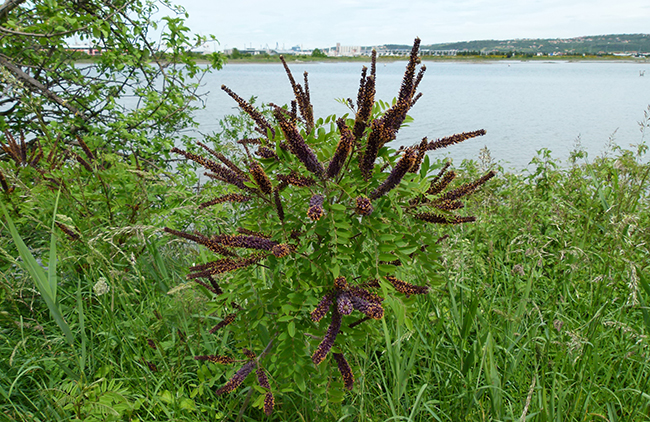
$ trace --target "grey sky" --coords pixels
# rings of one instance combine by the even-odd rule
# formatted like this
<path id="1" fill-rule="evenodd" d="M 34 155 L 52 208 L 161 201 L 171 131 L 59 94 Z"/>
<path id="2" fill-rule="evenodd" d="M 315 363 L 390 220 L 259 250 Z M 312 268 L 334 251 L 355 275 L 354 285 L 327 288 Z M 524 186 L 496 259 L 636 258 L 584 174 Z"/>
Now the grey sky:
<path id="1" fill-rule="evenodd" d="M 270 46 L 290 47 L 298 44 L 306 48 L 334 46 L 338 41 L 343 45 L 380 45 L 386 43 L 410 44 L 417 35 L 421 38 L 423 44 L 484 39 L 536 38 L 567 38 L 576 36 L 621 33 L 650 33 L 650 0 L 404 0 L 400 1 L 376 0 L 330 0 L 323 2 L 288 0 L 255 1 L 251 0 L 218 1 L 210 0 L 176 0 L 191 14 L 188 23 L 193 32 L 215 35 L 220 43 L 219 49 Z"/>

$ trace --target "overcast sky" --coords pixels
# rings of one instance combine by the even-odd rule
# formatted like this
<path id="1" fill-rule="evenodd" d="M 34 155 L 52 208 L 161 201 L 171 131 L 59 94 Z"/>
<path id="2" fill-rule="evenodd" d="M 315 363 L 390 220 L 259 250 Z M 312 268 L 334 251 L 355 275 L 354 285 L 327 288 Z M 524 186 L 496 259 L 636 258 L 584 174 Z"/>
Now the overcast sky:
<path id="1" fill-rule="evenodd" d="M 289 48 L 298 44 L 306 49 L 330 47 L 336 44 L 370 46 L 389 43 L 410 44 L 417 35 L 424 45 L 447 42 L 488 39 L 535 38 L 568 38 L 576 36 L 627 33 L 650 33 L 650 0 L 396 0 L 330 0 L 326 1 L 292 0 L 234 0 L 226 1 L 204 0 L 176 0 L 177 4 L 184 6 L 190 15 L 188 25 L 195 33 L 215 35 L 220 43 L 217 49 L 274 46 Z"/>

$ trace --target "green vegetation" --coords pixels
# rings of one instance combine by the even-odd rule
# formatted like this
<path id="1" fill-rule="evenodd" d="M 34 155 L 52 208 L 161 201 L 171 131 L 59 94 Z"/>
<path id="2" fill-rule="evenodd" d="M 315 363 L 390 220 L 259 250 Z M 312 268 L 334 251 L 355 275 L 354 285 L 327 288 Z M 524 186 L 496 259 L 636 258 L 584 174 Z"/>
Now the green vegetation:
<path id="1" fill-rule="evenodd" d="M 600 55 L 608 55 L 614 53 L 628 53 L 632 54 L 643 53 L 650 54 L 650 34 L 616 34 L 612 35 L 587 36 L 565 39 L 560 38 L 552 39 L 522 39 L 500 40 L 482 40 L 445 43 L 423 46 L 423 50 L 449 50 L 453 49 L 463 51 L 479 51 L 484 54 L 492 52 L 503 54 L 516 51 L 522 54 L 535 54 L 540 53 L 544 55 L 558 54 L 595 56 Z M 409 46 L 390 46 L 394 48 L 406 48 Z"/>
<path id="2" fill-rule="evenodd" d="M 500 172 L 468 205 L 478 221 L 447 231 L 450 237 L 443 241 L 440 261 L 445 282 L 417 299 L 409 329 L 386 320 L 385 339 L 360 342 L 357 346 L 364 357 L 354 361 L 362 368 L 352 393 L 330 395 L 333 404 L 310 383 L 304 394 L 278 394 L 273 420 L 348 420 L 383 421 L 396 415 L 415 420 L 520 420 L 523 413 L 530 420 L 646 420 L 650 413 L 649 378 L 650 289 L 648 285 L 649 170 L 643 145 L 635 151 L 614 148 L 609 155 L 590 161 L 578 150 L 568 168 L 543 151 L 533 159 L 530 172 L 519 175 Z M 122 263 L 99 260 L 83 275 L 73 275 L 65 267 L 91 252 L 71 252 L 69 240 L 57 234 L 59 274 L 63 275 L 58 294 L 60 307 L 75 336 L 76 346 L 71 349 L 28 274 L 12 261 L 2 267 L 2 319 L 0 389 L 0 412 L 6 420 L 69 420 L 75 414 L 82 420 L 162 420 L 210 421 L 235 419 L 250 386 L 228 396 L 214 397 L 214 390 L 228 378 L 216 364 L 202 365 L 191 357 L 204 351 L 225 352 L 228 340 L 206 333 L 216 322 L 207 290 L 186 284 L 178 275 L 203 253 L 185 244 L 163 242 L 156 227 L 141 228 L 142 245 L 146 252 Z M 467 180 L 495 165 L 488 161 L 463 163 L 461 177 Z M 242 420 L 264 420 L 261 411 L 248 410 Z M 185 206 L 174 209 L 183 214 Z"/>
<path id="3" fill-rule="evenodd" d="M 411 420 L 518 420 L 647 420 L 650 416 L 650 293 L 648 245 L 650 221 L 650 170 L 643 141 L 632 151 L 613 147 L 607 156 L 591 160 L 578 149 L 563 168 L 546 149 L 533 158 L 528 174 L 507 174 L 484 153 L 480 162 L 464 162 L 452 183 L 447 164 L 421 154 L 430 142 L 398 153 L 384 145 L 406 117 L 417 87 L 413 56 L 398 99 L 392 104 L 370 101 L 375 72 L 363 78 L 354 117 L 312 119 L 306 85 L 293 84 L 299 105 L 293 110 L 265 105 L 257 116 L 241 98 L 236 101 L 255 119 L 240 115 L 224 118 L 222 133 L 209 140 L 213 156 L 225 164 L 222 153 L 235 154 L 231 141 L 259 136 L 260 123 L 272 115 L 280 122 L 262 131 L 257 158 L 248 149 L 233 158 L 232 166 L 249 165 L 252 178 L 241 183 L 256 209 L 225 202 L 202 206 L 213 198 L 237 192 L 226 185 L 198 182 L 194 167 L 168 159 L 171 146 L 185 142 L 185 157 L 195 157 L 196 148 L 176 131 L 190 124 L 199 73 L 195 57 L 187 52 L 191 38 L 181 18 L 168 18 L 163 37 L 171 51 L 159 63 L 144 41 L 155 3 L 118 4 L 9 0 L 1 6 L 2 39 L 3 131 L 0 173 L 0 420 L 17 421 Z M 202 237 L 195 233 L 230 234 L 239 226 L 258 242 L 275 242 L 262 264 L 226 274 L 217 283 L 186 281 L 186 272 L 201 272 L 212 258 L 205 250 L 168 234 L 176 229 L 219 252 L 217 242 L 238 243 L 233 237 Z M 79 71 L 62 47 L 64 38 L 74 33 L 132 48 L 92 62 L 93 71 Z M 298 138 L 317 148 L 319 163 L 358 142 L 367 147 L 344 167 L 328 166 L 326 179 Z M 477 221 L 462 225 L 429 226 L 415 219 L 458 222 L 470 220 L 450 213 L 460 205 L 444 201 L 446 193 L 471 193 L 493 170 L 498 175 L 465 201 L 462 215 L 476 215 Z M 337 314 L 353 310 L 384 317 L 352 328 L 345 325 L 336 339 L 329 335 Z M 269 379 L 248 380 L 234 390 L 233 373 L 259 359 Z M 353 284 L 379 279 L 376 296 L 351 289 L 340 277 Z M 318 300 L 335 286 L 337 307 L 326 307 Z M 267 185 L 269 174 L 306 187 Z M 276 400 L 273 415 L 264 416 L 270 386 Z M 135 94 L 138 107 L 121 106 L 118 98 Z M 382 136 L 375 156 L 368 147 L 374 131 Z M 115 84 L 122 72 L 134 78 L 127 84 Z M 645 132 L 650 126 L 650 108 L 641 125 Z M 237 361 L 231 370 L 222 365 L 229 357 Z M 413 215 L 419 206 L 439 209 Z M 222 260 L 214 268 L 225 268 L 235 260 Z M 360 121 L 371 129 L 355 133 Z M 256 230 L 279 237 L 261 239 Z M 217 169 L 222 182 L 231 173 Z M 298 111 L 308 130 L 297 125 Z M 413 283 L 398 283 L 391 274 Z"/>

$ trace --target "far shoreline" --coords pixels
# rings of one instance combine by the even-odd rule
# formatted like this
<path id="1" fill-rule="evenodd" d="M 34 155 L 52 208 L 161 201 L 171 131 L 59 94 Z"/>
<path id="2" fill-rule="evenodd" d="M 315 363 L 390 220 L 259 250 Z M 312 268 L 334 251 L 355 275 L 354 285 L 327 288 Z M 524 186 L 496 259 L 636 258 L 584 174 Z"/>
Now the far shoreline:
<path id="1" fill-rule="evenodd" d="M 529 57 L 512 57 L 486 56 L 482 57 L 476 56 L 469 56 L 465 57 L 461 56 L 422 56 L 420 61 L 427 62 L 477 63 L 504 62 L 522 63 L 527 62 L 544 62 L 597 63 L 607 62 L 620 63 L 650 63 L 650 58 L 644 57 L 638 58 L 623 56 L 625 57 L 613 56 L 551 56 Z M 287 63 L 317 64 L 330 63 L 366 63 L 370 62 L 370 58 L 366 56 L 348 57 L 330 57 L 326 58 L 305 56 L 295 57 L 285 57 Z M 234 64 L 281 64 L 279 56 L 269 56 L 267 57 L 247 57 L 234 59 L 228 58 L 223 65 Z M 408 61 L 408 57 L 401 57 L 391 56 L 389 57 L 378 57 L 377 62 L 387 63 Z M 206 65 L 209 61 L 198 58 L 197 63 Z"/>

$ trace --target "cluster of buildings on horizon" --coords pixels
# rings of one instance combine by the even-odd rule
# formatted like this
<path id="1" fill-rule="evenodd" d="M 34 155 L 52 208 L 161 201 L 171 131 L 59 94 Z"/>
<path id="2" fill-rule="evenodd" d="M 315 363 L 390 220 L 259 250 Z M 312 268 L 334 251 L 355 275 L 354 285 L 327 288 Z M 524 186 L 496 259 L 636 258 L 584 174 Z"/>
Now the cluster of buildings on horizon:
<path id="1" fill-rule="evenodd" d="M 333 47 L 313 49 L 303 49 L 299 44 L 289 49 L 280 48 L 276 42 L 276 48 L 271 48 L 267 46 L 258 49 L 250 47 L 236 50 L 241 54 L 258 55 L 311 55 L 316 49 L 329 57 L 345 57 L 370 56 L 373 49 L 377 51 L 378 56 L 404 56 L 410 54 L 411 48 L 390 48 L 385 45 L 379 46 L 364 47 L 360 46 L 346 46 L 338 43 Z M 459 50 L 454 49 L 446 50 L 436 50 L 420 49 L 421 54 L 430 55 L 451 56 L 455 56 Z M 228 48 L 223 50 L 224 54 L 231 55 L 235 48 Z"/>
<path id="2" fill-rule="evenodd" d="M 239 54 L 252 56 L 263 55 L 273 56 L 278 55 L 311 55 L 317 50 L 326 57 L 345 57 L 370 56 L 372 50 L 376 50 L 378 56 L 409 56 L 412 47 L 393 45 L 367 46 L 348 46 L 337 43 L 336 46 L 326 48 L 304 49 L 299 45 L 286 49 L 282 45 L 282 49 L 277 42 L 274 49 L 267 45 L 259 48 L 248 47 L 240 48 L 224 48 L 223 53 L 231 56 L 236 50 Z M 515 40 L 506 40 L 499 42 L 497 47 L 489 50 L 466 48 L 448 49 L 436 49 L 424 47 L 420 47 L 420 54 L 426 56 L 452 56 L 472 54 L 490 55 L 495 54 L 516 53 L 517 48 L 509 45 L 514 42 L 531 40 L 534 44 L 523 47 L 529 51 L 528 55 L 541 56 L 561 56 L 575 54 L 575 50 L 567 49 L 563 51 L 556 47 L 557 51 L 551 52 L 533 51 L 541 48 L 542 44 L 537 45 L 538 39 L 517 39 Z M 75 43 L 77 44 L 67 46 L 69 50 L 88 54 L 92 56 L 102 54 L 100 50 L 88 44 Z M 597 55 L 632 56 L 650 56 L 650 53 L 643 53 L 639 51 L 599 51 L 592 53 Z M 589 36 L 569 39 L 543 40 L 547 43 L 554 45 L 571 42 L 588 42 L 593 41 Z M 209 54 L 216 51 L 214 44 L 207 43 L 191 50 L 198 54 Z"/>

